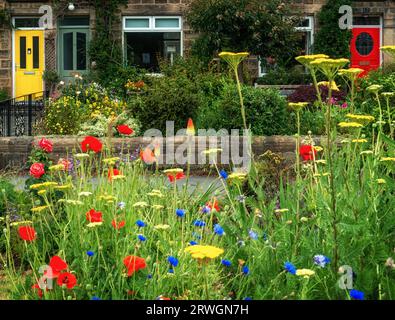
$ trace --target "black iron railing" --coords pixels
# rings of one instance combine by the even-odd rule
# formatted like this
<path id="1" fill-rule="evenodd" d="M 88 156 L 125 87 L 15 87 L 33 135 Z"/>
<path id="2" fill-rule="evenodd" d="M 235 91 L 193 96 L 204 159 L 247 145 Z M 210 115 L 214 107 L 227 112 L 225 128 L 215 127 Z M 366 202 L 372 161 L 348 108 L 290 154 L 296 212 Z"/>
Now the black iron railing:
<path id="1" fill-rule="evenodd" d="M 31 136 L 33 131 L 33 127 L 43 118 L 45 102 L 47 96 L 46 92 L 39 92 L 3 101 L 0 101 L 0 136 Z"/>

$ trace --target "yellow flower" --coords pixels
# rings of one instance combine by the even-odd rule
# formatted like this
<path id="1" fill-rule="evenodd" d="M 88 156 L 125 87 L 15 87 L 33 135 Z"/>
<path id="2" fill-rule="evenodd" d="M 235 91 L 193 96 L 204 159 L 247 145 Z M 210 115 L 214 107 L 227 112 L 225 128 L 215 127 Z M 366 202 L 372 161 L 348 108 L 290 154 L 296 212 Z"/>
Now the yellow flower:
<path id="1" fill-rule="evenodd" d="M 315 161 L 317 164 L 326 164 L 326 160 L 320 159 Z"/>
<path id="2" fill-rule="evenodd" d="M 151 206 L 153 207 L 151 208 L 158 210 L 160 210 L 164 208 L 164 206 L 162 205 L 156 204 Z"/>
<path id="3" fill-rule="evenodd" d="M 84 204 L 82 201 L 69 199 L 59 199 L 58 202 L 60 203 L 64 203 L 77 206 L 80 206 Z"/>
<path id="4" fill-rule="evenodd" d="M 184 170 L 180 168 L 175 168 L 171 169 L 167 169 L 163 171 L 163 173 L 168 174 L 175 175 L 179 173 L 182 173 Z"/>
<path id="5" fill-rule="evenodd" d="M 232 53 L 234 52 L 221 52 L 220 54 L 219 52 L 219 57 L 226 61 L 232 68 L 233 70 L 237 70 L 238 66 L 249 54 L 248 52 Z"/>
<path id="6" fill-rule="evenodd" d="M 34 212 L 40 212 L 48 208 L 48 206 L 44 205 L 46 206 L 41 206 L 32 208 L 31 211 Z"/>
<path id="7" fill-rule="evenodd" d="M 387 46 L 382 46 L 380 49 L 385 52 L 389 54 L 394 57 L 395 57 L 395 46 L 393 45 L 389 45 Z"/>
<path id="8" fill-rule="evenodd" d="M 78 153 L 73 156 L 78 159 L 89 158 L 89 154 L 85 153 Z"/>
<path id="9" fill-rule="evenodd" d="M 364 154 L 369 155 L 370 155 L 374 153 L 372 150 L 366 150 L 361 152 L 360 151 L 360 155 L 366 155 Z"/>
<path id="10" fill-rule="evenodd" d="M 133 207 L 138 207 L 142 208 L 147 207 L 149 206 L 147 202 L 141 201 L 142 202 L 138 202 L 134 204 L 133 203 Z"/>
<path id="11" fill-rule="evenodd" d="M 63 190 L 72 189 L 73 187 L 73 185 L 71 184 L 67 184 L 65 185 L 55 186 L 54 189 L 57 190 Z"/>
<path id="12" fill-rule="evenodd" d="M 103 163 L 111 165 L 114 165 L 116 162 L 120 160 L 120 158 L 118 157 L 111 157 L 113 158 L 109 158 L 103 159 Z"/>
<path id="13" fill-rule="evenodd" d="M 43 195 L 48 191 L 44 189 L 42 190 L 40 190 L 36 193 L 39 195 Z"/>
<path id="14" fill-rule="evenodd" d="M 102 222 L 92 222 L 88 224 L 87 227 L 89 228 L 93 228 L 99 226 L 100 226 L 104 223 Z"/>
<path id="15" fill-rule="evenodd" d="M 386 180 L 381 178 L 380 178 L 376 180 L 378 184 L 386 184 Z"/>
<path id="16" fill-rule="evenodd" d="M 291 102 L 288 104 L 289 108 L 290 108 L 295 111 L 299 111 L 303 109 L 305 107 L 309 105 L 309 103 L 307 102 L 301 102 L 295 103 Z"/>
<path id="17" fill-rule="evenodd" d="M 359 122 L 367 121 L 365 122 L 370 122 L 375 120 L 375 118 L 373 116 L 369 115 L 364 115 L 350 114 L 350 113 L 346 115 L 347 118 L 358 121 L 359 120 L 361 121 Z"/>
<path id="18" fill-rule="evenodd" d="M 366 88 L 367 91 L 373 93 L 378 93 L 378 91 L 380 91 L 383 87 L 384 86 L 380 85 L 373 84 Z"/>
<path id="19" fill-rule="evenodd" d="M 113 181 L 116 180 L 121 180 L 126 179 L 126 176 L 124 175 L 119 174 L 121 175 L 116 175 L 111 177 L 111 178 Z"/>
<path id="20" fill-rule="evenodd" d="M 392 161 L 393 163 L 395 161 L 395 157 L 383 157 L 379 160 L 382 162 Z"/>
<path id="21" fill-rule="evenodd" d="M 243 172 L 234 172 L 230 174 L 229 173 L 228 179 L 231 180 L 237 180 L 242 181 L 246 179 L 247 174 Z"/>
<path id="22" fill-rule="evenodd" d="M 310 269 L 297 269 L 296 271 L 296 275 L 299 276 L 301 276 L 305 278 L 309 278 L 311 276 L 315 275 L 315 271 L 314 271 Z"/>
<path id="23" fill-rule="evenodd" d="M 314 146 L 314 149 L 318 152 L 324 151 L 322 150 L 324 149 L 320 146 Z"/>
<path id="24" fill-rule="evenodd" d="M 311 64 L 311 62 L 317 59 L 325 58 L 329 58 L 330 57 L 324 54 L 316 54 L 314 55 L 305 55 L 296 57 L 296 60 L 303 65 L 304 65 L 307 67 L 309 67 Z"/>
<path id="25" fill-rule="evenodd" d="M 164 224 L 158 224 L 160 225 L 155 225 L 154 228 L 156 230 L 166 230 L 170 228 L 170 225 Z"/>
<path id="26" fill-rule="evenodd" d="M 308 222 L 309 219 L 307 217 L 303 217 L 299 220 L 302 222 Z"/>
<path id="27" fill-rule="evenodd" d="M 347 77 L 351 81 L 355 81 L 358 77 L 360 74 L 364 72 L 364 70 L 360 68 L 351 68 L 347 69 L 340 69 L 339 71 L 339 75 Z"/>
<path id="28" fill-rule="evenodd" d="M 335 81 L 332 81 L 331 89 L 334 91 L 340 91 L 340 90 L 337 85 Z M 329 88 L 329 82 L 327 81 L 322 81 L 317 83 L 318 86 L 325 86 Z"/>
<path id="29" fill-rule="evenodd" d="M 59 185 L 55 182 L 46 182 L 44 183 L 32 184 L 29 188 L 32 190 L 40 189 L 49 187 Z"/>
<path id="30" fill-rule="evenodd" d="M 366 143 L 369 142 L 365 139 L 353 139 L 352 142 L 355 143 Z"/>
<path id="31" fill-rule="evenodd" d="M 212 149 L 204 150 L 202 153 L 202 154 L 207 155 L 216 154 L 222 152 L 222 149 L 220 148 L 210 148 Z"/>
<path id="32" fill-rule="evenodd" d="M 192 246 L 188 246 L 184 251 L 190 253 L 192 257 L 192 258 L 199 259 L 205 259 L 203 258 L 213 259 L 221 255 L 224 251 L 223 249 L 208 245 L 196 245 Z"/>
<path id="33" fill-rule="evenodd" d="M 334 79 L 339 69 L 343 68 L 348 62 L 349 64 L 349 60 L 344 58 L 337 59 L 325 58 L 321 58 L 312 61 L 310 66 L 316 67 L 329 79 Z"/>
<path id="34" fill-rule="evenodd" d="M 394 96 L 395 96 L 395 92 L 382 92 L 381 95 L 382 96 L 385 98 L 389 99 L 390 98 Z"/>
<path id="35" fill-rule="evenodd" d="M 64 165 L 62 164 L 57 164 L 59 165 L 54 165 L 49 167 L 49 169 L 48 167 L 49 171 L 63 171 L 64 169 Z"/>
<path id="36" fill-rule="evenodd" d="M 289 209 L 284 208 L 282 209 L 275 209 L 275 213 L 284 213 L 289 211 Z"/>
<path id="37" fill-rule="evenodd" d="M 117 199 L 115 196 L 109 195 L 100 195 L 99 198 L 99 200 L 109 201 L 113 201 Z"/>
<path id="38" fill-rule="evenodd" d="M 87 197 L 92 195 L 92 192 L 83 191 L 79 193 L 79 196 Z"/>
<path id="39" fill-rule="evenodd" d="M 344 128 L 360 128 L 364 126 L 360 123 L 356 122 L 340 122 L 338 125 L 339 127 Z"/>
<path id="40" fill-rule="evenodd" d="M 15 226 L 27 224 L 31 224 L 34 222 L 30 221 L 16 221 L 18 222 L 14 222 L 10 223 L 10 226 Z"/>

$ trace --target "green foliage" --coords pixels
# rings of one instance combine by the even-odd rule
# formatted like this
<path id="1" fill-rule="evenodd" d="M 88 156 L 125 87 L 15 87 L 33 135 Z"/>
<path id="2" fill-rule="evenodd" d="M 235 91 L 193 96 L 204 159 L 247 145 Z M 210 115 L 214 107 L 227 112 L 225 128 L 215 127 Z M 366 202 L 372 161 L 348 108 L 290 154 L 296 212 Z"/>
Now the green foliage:
<path id="1" fill-rule="evenodd" d="M 290 1 L 276 0 L 269 0 L 265 1 L 255 0 L 232 0 L 234 1 L 222 0 L 215 1 L 209 0 L 194 0 L 190 3 L 187 15 L 187 20 L 193 30 L 201 34 L 199 39 L 196 43 L 193 52 L 199 56 L 208 57 L 212 57 L 214 52 L 225 51 L 248 51 L 253 54 L 260 55 L 264 57 L 273 56 L 279 61 L 289 61 L 297 51 L 297 40 L 300 35 L 295 31 L 295 27 L 300 19 L 291 17 L 289 6 Z"/>
<path id="2" fill-rule="evenodd" d="M 339 27 L 339 19 L 341 16 L 338 11 L 342 5 L 352 5 L 352 0 L 332 0 L 325 3 L 318 15 L 318 23 L 320 28 L 315 36 L 314 47 L 314 52 L 319 53 L 326 54 L 334 58 L 344 58 L 350 56 L 350 51 L 349 44 L 353 33 L 349 30 L 341 30 Z"/>
<path id="3" fill-rule="evenodd" d="M 92 4 L 95 8 L 96 22 L 94 37 L 90 42 L 89 49 L 90 60 L 93 64 L 93 71 L 97 73 L 97 79 L 106 79 L 117 72 L 118 68 L 122 66 L 122 53 L 121 40 L 116 37 L 116 33 L 112 29 L 115 24 L 119 22 L 119 18 L 117 17 L 117 13 L 121 5 L 125 5 L 129 2 L 126 0 L 115 0 L 111 1 L 103 0 L 92 0 Z"/>
<path id="4" fill-rule="evenodd" d="M 9 99 L 10 97 L 7 90 L 3 89 L 0 89 L 0 101 L 3 101 Z"/>
<path id="5" fill-rule="evenodd" d="M 88 136 L 103 137 L 107 136 L 109 132 L 109 123 L 111 122 L 111 118 L 106 117 L 100 114 L 99 116 L 82 124 L 78 135 L 84 136 Z M 132 128 L 134 132 L 131 136 L 138 136 L 141 132 L 140 128 L 141 126 L 138 120 L 134 119 L 132 115 L 127 112 L 124 112 L 118 116 L 112 124 L 111 134 L 114 136 L 119 136 L 117 129 L 116 129 L 118 125 L 127 125 Z"/>
<path id="6" fill-rule="evenodd" d="M 305 72 L 304 68 L 301 66 L 295 66 L 291 68 L 280 67 L 275 69 L 271 69 L 263 76 L 257 79 L 257 84 L 268 85 L 289 85 L 308 84 L 312 82 L 310 74 Z"/>
<path id="7" fill-rule="evenodd" d="M 278 90 L 270 89 L 258 89 L 248 86 L 243 86 L 242 90 L 245 105 L 247 122 L 251 124 L 251 128 L 254 135 L 266 135 L 285 134 L 289 132 L 289 114 L 286 99 L 279 94 Z M 199 111 L 197 122 L 199 128 L 213 128 L 217 130 L 222 129 L 241 129 L 243 126 L 242 118 L 240 112 L 240 104 L 237 91 L 234 83 L 224 81 L 218 96 L 213 102 L 202 107 Z"/>

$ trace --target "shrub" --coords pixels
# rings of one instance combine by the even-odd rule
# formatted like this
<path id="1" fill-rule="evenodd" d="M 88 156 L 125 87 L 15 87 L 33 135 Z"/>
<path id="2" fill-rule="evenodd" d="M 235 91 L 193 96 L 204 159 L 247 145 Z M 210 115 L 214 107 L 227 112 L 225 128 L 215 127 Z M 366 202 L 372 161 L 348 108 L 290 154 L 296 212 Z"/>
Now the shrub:
<path id="1" fill-rule="evenodd" d="M 9 99 L 9 96 L 8 91 L 7 91 L 4 89 L 0 89 L 0 101 L 3 101 Z"/>
<path id="2" fill-rule="evenodd" d="M 279 94 L 278 90 L 270 89 L 258 89 L 248 86 L 243 86 L 242 89 L 246 111 L 247 123 L 250 123 L 253 134 L 258 135 L 267 135 L 284 134 L 288 133 L 289 123 L 289 113 L 287 110 L 287 104 L 286 99 Z M 222 129 L 241 129 L 243 126 L 238 95 L 237 91 L 234 84 L 224 81 L 222 89 L 217 98 L 211 105 L 207 105 L 199 111 L 197 123 L 199 128 L 213 128 L 217 130 Z"/>
<path id="3" fill-rule="evenodd" d="M 256 82 L 263 85 L 287 85 L 304 84 L 308 84 L 312 82 L 310 74 L 305 72 L 303 66 L 296 66 L 290 69 L 281 67 L 277 69 L 271 69 L 262 77 L 258 78 Z"/>
<path id="4" fill-rule="evenodd" d="M 82 124 L 80 131 L 79 130 L 78 135 L 85 136 L 105 137 L 108 133 L 110 119 L 102 115 L 101 115 L 96 118 L 88 121 Z M 133 132 L 132 136 L 138 136 L 140 133 L 140 128 L 141 126 L 138 120 L 135 119 L 129 115 L 126 111 L 118 116 L 112 126 L 112 130 L 111 131 L 113 136 L 120 136 L 116 128 L 118 125 L 125 124 L 132 128 L 134 132 Z"/>
<path id="5" fill-rule="evenodd" d="M 317 92 L 314 85 L 308 85 L 304 86 L 301 86 L 294 91 L 288 98 L 288 102 L 309 102 L 312 106 L 317 100 Z M 341 102 L 345 102 L 347 94 L 343 89 L 339 91 L 332 91 L 332 96 L 336 101 Z M 319 86 L 321 93 L 322 98 L 325 102 L 328 98 L 328 88 L 325 86 Z"/>
<path id="6" fill-rule="evenodd" d="M 107 90 L 95 82 L 91 83 L 86 83 L 82 81 L 78 81 L 68 85 L 63 88 L 61 97 L 54 100 L 50 100 L 46 107 L 45 120 L 46 129 L 48 134 L 60 134 L 64 135 L 71 134 L 77 134 L 81 126 L 84 122 L 91 121 L 100 116 L 108 117 L 117 115 L 123 111 L 125 104 L 109 94 Z"/>

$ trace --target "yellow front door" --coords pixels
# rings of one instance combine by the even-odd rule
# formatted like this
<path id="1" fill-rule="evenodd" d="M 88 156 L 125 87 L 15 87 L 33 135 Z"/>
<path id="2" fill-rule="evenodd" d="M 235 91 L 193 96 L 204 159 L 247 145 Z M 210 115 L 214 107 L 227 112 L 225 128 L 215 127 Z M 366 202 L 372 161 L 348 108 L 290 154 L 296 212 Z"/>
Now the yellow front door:
<path id="1" fill-rule="evenodd" d="M 43 81 L 42 77 L 44 69 L 44 32 L 41 30 L 15 30 L 15 96 L 18 97 L 43 91 Z"/>

